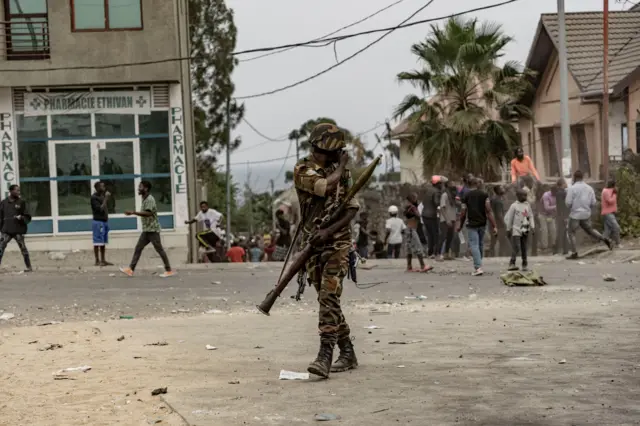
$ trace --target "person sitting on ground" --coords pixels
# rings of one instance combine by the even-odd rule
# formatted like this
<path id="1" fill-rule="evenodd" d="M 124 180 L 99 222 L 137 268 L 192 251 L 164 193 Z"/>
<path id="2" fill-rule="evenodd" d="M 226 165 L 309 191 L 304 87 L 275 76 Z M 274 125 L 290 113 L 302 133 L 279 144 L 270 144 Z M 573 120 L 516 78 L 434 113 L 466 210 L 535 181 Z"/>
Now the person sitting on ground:
<path id="1" fill-rule="evenodd" d="M 522 259 L 522 270 L 526 271 L 528 267 L 527 254 L 527 241 L 529 232 L 534 233 L 535 229 L 535 222 L 533 219 L 533 211 L 527 200 L 527 192 L 523 189 L 517 189 L 516 194 L 517 200 L 512 204 L 504 217 L 504 221 L 507 234 L 511 240 L 512 250 L 511 258 L 508 269 L 510 271 L 517 271 L 516 259 L 519 253 Z"/>
<path id="2" fill-rule="evenodd" d="M 226 256 L 229 262 L 234 263 L 243 263 L 245 260 L 246 251 L 243 249 L 236 240 L 232 244 L 231 248 L 227 251 Z"/>
<path id="3" fill-rule="evenodd" d="M 540 178 L 538 172 L 535 167 L 531 158 L 527 155 L 525 155 L 523 150 L 520 146 L 514 150 L 515 156 L 511 162 L 511 171 L 512 183 L 516 183 L 518 179 L 523 177 L 533 175 L 540 182 Z"/>

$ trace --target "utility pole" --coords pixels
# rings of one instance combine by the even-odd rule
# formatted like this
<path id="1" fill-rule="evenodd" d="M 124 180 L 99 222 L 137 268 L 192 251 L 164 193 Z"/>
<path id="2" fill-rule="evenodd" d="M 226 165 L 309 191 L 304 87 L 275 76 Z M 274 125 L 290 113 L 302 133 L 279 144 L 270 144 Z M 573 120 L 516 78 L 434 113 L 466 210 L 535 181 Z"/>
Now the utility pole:
<path id="1" fill-rule="evenodd" d="M 609 0 L 604 0 L 603 15 L 603 97 L 602 120 L 602 176 L 603 180 L 607 181 L 609 176 L 609 83 L 608 79 L 609 45 Z"/>
<path id="2" fill-rule="evenodd" d="M 250 164 L 247 160 L 247 177 L 245 185 L 245 202 L 248 203 L 249 211 L 249 215 L 248 219 L 249 223 L 250 235 L 252 238 L 254 234 L 253 221 L 253 209 L 252 198 L 251 181 L 251 177 Z"/>
<path id="3" fill-rule="evenodd" d="M 226 204 L 227 202 L 226 211 L 226 249 L 229 250 L 231 246 L 231 187 L 230 154 L 231 134 L 230 111 L 230 98 L 228 98 L 226 102 Z"/>
<path id="4" fill-rule="evenodd" d="M 572 171 L 572 150 L 570 124 L 569 102 L 568 89 L 568 70 L 566 44 L 565 4 L 563 0 L 557 0 L 558 12 L 558 16 L 559 42 L 558 46 L 559 54 L 560 88 L 561 120 L 561 144 L 562 150 L 561 161 L 562 173 L 564 177 L 569 177 Z M 568 162 L 564 160 L 568 158 Z"/>
<path id="5" fill-rule="evenodd" d="M 296 160 L 299 161 L 299 138 L 297 135 L 295 139 L 296 143 Z"/>

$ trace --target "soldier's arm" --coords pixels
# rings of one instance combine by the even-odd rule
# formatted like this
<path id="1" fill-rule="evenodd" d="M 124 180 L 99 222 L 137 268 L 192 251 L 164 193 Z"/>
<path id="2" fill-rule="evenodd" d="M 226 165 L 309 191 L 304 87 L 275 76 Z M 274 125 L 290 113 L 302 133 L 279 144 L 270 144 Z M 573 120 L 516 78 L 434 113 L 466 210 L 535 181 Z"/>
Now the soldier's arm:
<path id="1" fill-rule="evenodd" d="M 341 177 L 345 169 L 346 165 L 341 163 L 335 171 L 325 178 L 320 175 L 317 171 L 305 164 L 299 164 L 294 171 L 294 179 L 295 187 L 306 192 L 322 197 L 326 196 L 326 194 L 336 190 Z"/>

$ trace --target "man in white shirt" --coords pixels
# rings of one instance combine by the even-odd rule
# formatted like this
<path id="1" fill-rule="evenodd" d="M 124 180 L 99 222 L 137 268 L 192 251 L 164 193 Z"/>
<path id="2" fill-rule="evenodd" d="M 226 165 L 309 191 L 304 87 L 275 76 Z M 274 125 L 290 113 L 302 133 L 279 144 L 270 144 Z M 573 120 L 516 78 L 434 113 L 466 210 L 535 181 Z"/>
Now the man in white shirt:
<path id="1" fill-rule="evenodd" d="M 387 245 L 387 252 L 388 258 L 399 258 L 403 239 L 402 234 L 406 227 L 405 223 L 401 218 L 397 217 L 398 213 L 398 207 L 391 205 L 388 210 L 390 217 L 386 220 L 385 227 L 386 231 L 385 242 Z"/>
<path id="2" fill-rule="evenodd" d="M 213 252 L 217 243 L 221 238 L 219 225 L 223 215 L 214 209 L 209 208 L 208 204 L 205 200 L 200 203 L 200 212 L 192 219 L 188 221 L 185 221 L 185 224 L 192 224 L 199 221 L 203 227 L 203 231 L 197 233 L 196 237 L 200 243 L 207 251 L 207 253 L 211 253 L 208 257 L 212 262 Z"/>

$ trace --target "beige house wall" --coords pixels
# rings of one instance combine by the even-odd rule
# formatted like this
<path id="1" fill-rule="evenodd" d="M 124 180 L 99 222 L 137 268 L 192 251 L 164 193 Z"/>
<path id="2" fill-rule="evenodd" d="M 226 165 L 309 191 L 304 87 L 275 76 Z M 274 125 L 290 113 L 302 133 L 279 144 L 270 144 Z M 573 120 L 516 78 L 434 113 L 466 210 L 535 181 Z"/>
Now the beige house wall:
<path id="1" fill-rule="evenodd" d="M 548 63 L 536 92 L 532 107 L 533 115 L 533 120 L 520 120 L 519 127 L 521 134 L 521 141 L 525 152 L 532 157 L 541 176 L 549 177 L 549 148 L 542 143 L 540 129 L 548 128 L 553 129 L 556 143 L 561 144 L 560 131 L 561 120 L 560 101 L 559 60 L 555 52 Z M 601 140 L 600 107 L 599 103 L 583 103 L 580 97 L 580 89 L 573 77 L 569 73 L 569 109 L 571 126 L 584 125 L 589 157 L 590 170 L 582 170 L 593 176 L 598 176 L 601 159 Z M 572 127 L 571 137 L 572 141 L 572 165 L 571 170 L 575 170 L 579 167 L 578 160 L 578 147 L 576 129 Z M 610 141 L 610 145 L 621 145 L 620 134 L 610 130 L 610 135 L 618 138 Z M 622 120 L 616 114 L 614 124 L 619 127 Z M 562 158 L 561 146 L 557 146 L 558 158 Z"/>
<path id="2" fill-rule="evenodd" d="M 416 149 L 412 154 L 409 149 L 409 144 L 406 140 L 400 139 L 400 153 L 401 183 L 416 184 L 421 184 L 425 182 L 422 163 L 422 156 L 420 150 Z"/>

